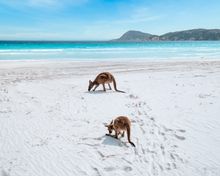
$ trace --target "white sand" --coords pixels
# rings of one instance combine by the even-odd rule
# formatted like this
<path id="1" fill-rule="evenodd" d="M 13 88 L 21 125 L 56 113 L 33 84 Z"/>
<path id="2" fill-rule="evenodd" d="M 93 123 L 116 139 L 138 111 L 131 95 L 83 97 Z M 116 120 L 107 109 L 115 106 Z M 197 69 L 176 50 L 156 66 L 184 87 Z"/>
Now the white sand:
<path id="1" fill-rule="evenodd" d="M 126 175 L 159 175 L 164 176 L 173 175 L 218 176 L 220 172 L 220 61 L 166 62 L 85 62 L 21 61 L 0 61 L 0 176 L 62 176 L 85 175 Z M 123 138 L 119 141 L 105 135 L 107 131 L 103 124 L 120 115 L 128 115 L 132 121 L 132 140 L 136 145 L 135 149 L 127 142 L 127 138 Z M 115 75 L 119 89 L 128 92 L 124 94 L 111 91 L 106 93 L 99 91 L 92 93 L 87 93 L 88 80 L 93 79 L 100 71 L 110 71 Z"/>

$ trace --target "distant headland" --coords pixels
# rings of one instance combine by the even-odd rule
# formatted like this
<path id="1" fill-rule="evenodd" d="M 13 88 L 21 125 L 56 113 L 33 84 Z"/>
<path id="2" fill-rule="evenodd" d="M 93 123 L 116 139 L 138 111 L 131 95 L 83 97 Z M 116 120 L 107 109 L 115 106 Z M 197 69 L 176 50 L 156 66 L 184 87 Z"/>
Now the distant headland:
<path id="1" fill-rule="evenodd" d="M 166 33 L 162 35 L 155 35 L 148 33 L 143 33 L 145 32 L 131 30 L 123 34 L 120 38 L 112 40 L 110 41 L 119 42 L 136 42 L 155 41 L 201 41 L 206 40 L 206 41 L 210 40 L 211 41 L 216 40 L 220 40 L 220 29 L 190 29 L 192 30 L 187 30 L 172 32 Z"/>

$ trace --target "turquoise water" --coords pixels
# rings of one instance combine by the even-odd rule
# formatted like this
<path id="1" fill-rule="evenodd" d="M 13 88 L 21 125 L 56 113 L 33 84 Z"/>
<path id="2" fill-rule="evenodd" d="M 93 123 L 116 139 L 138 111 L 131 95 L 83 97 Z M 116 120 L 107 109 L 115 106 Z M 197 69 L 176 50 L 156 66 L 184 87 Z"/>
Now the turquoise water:
<path id="1" fill-rule="evenodd" d="M 83 60 L 120 60 L 151 59 L 155 60 L 168 59 L 174 60 L 175 59 L 220 59 L 220 41 L 214 41 L 178 42 L 156 42 L 134 43 L 125 43 L 103 42 L 32 42 L 0 41 L 0 60 L 31 60 L 54 59 Z"/>

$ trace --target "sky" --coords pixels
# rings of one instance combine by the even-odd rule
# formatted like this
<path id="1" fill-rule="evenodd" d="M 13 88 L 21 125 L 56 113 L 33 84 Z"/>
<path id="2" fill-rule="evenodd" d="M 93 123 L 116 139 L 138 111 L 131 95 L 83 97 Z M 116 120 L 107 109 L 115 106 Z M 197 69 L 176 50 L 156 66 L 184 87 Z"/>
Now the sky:
<path id="1" fill-rule="evenodd" d="M 124 33 L 129 30 L 135 30 L 160 35 L 169 32 L 197 28 L 206 28 L 210 29 L 215 28 L 220 28 L 220 0 L 0 0 L 0 40 L 106 40 L 118 38 Z"/>

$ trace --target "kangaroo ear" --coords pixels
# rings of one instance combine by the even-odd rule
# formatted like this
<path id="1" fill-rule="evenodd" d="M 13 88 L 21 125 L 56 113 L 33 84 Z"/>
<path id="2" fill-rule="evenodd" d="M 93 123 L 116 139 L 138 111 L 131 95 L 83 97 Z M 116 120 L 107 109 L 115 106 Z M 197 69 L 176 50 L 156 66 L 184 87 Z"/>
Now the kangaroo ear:
<path id="1" fill-rule="evenodd" d="M 90 85 L 92 82 L 90 79 L 89 81 Z"/>
<path id="2" fill-rule="evenodd" d="M 112 125 L 113 123 L 113 119 L 110 124 Z"/>

